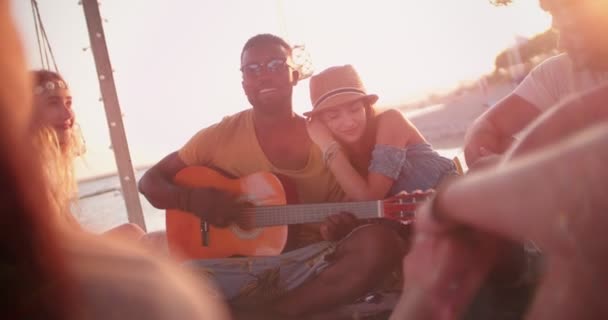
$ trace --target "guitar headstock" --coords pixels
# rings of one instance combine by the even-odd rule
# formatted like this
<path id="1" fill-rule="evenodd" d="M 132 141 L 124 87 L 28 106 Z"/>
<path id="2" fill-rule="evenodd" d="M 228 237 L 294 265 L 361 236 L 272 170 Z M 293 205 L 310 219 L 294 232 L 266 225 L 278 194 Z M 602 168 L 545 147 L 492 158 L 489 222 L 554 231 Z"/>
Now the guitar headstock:
<path id="1" fill-rule="evenodd" d="M 404 191 L 386 199 L 383 201 L 384 213 L 384 218 L 401 221 L 407 223 L 413 222 L 415 216 L 415 212 L 418 206 L 432 194 L 434 193 L 434 190 L 429 190 L 425 191 L 415 191 L 411 193 L 408 193 Z"/>

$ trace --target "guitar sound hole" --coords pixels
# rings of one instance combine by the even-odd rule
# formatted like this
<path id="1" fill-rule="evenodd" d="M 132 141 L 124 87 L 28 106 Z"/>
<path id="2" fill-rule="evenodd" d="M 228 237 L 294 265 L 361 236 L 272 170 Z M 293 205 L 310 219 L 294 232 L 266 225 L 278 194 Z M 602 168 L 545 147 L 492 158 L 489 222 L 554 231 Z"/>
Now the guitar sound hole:
<path id="1" fill-rule="evenodd" d="M 254 239 L 258 237 L 261 234 L 262 230 L 258 228 L 248 229 L 244 229 L 239 226 L 240 225 L 233 224 L 229 226 L 230 230 L 237 236 L 242 239 Z"/>
<path id="2" fill-rule="evenodd" d="M 240 229 L 247 231 L 252 231 L 255 227 L 255 220 L 253 215 L 251 214 L 240 214 L 237 219 L 236 223 Z M 246 205 L 246 206 L 251 207 L 255 206 L 249 201 L 244 201 Z"/>
<path id="3" fill-rule="evenodd" d="M 255 229 L 255 225 L 251 222 L 241 220 L 236 224 L 236 228 L 237 227 L 244 231 L 251 231 Z"/>

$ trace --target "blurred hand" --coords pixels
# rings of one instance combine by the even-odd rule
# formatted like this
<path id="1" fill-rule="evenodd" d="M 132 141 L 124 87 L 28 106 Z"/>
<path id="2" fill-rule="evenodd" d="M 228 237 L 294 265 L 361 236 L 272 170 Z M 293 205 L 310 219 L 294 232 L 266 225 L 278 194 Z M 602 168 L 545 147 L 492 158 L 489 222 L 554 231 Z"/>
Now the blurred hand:
<path id="1" fill-rule="evenodd" d="M 478 161 L 488 157 L 493 158 L 502 154 L 513 142 L 513 138 L 510 137 L 506 138 L 502 137 L 494 128 L 493 126 L 483 119 L 478 119 L 466 133 L 464 150 L 466 162 L 469 168 L 475 167 Z"/>
<path id="2" fill-rule="evenodd" d="M 424 205 L 417 213 L 414 242 L 410 253 L 405 257 L 403 266 L 404 278 L 404 294 L 400 303 L 398 318 L 427 319 L 456 319 L 460 318 L 489 273 L 496 260 L 499 253 L 498 247 L 499 243 L 498 238 L 461 226 L 455 225 L 448 221 L 440 222 L 430 218 L 429 205 Z"/>
<path id="3" fill-rule="evenodd" d="M 329 241 L 337 241 L 342 239 L 358 226 L 361 225 L 359 221 L 352 213 L 344 212 L 340 212 L 342 213 L 335 214 L 328 217 L 326 219 L 320 226 L 320 232 L 323 239 Z"/>
<path id="4" fill-rule="evenodd" d="M 238 201 L 236 195 L 212 188 L 197 188 L 189 191 L 187 207 L 190 212 L 216 226 L 225 227 L 235 222 L 240 212 L 245 208 L 246 204 Z"/>
<path id="5" fill-rule="evenodd" d="M 309 135 L 313 142 L 323 150 L 324 150 L 335 140 L 330 130 L 326 126 L 323 122 L 315 118 L 311 118 L 307 123 L 307 130 Z"/>
<path id="6" fill-rule="evenodd" d="M 486 154 L 478 159 L 468 167 L 469 172 L 471 172 L 495 166 L 500 165 L 503 160 L 504 160 L 504 156 L 500 154 L 486 153 L 482 150 L 482 154 Z"/>
<path id="7" fill-rule="evenodd" d="M 487 278 L 505 285 L 538 284 L 534 291 L 534 297 L 526 313 L 525 319 L 608 319 L 608 306 L 605 302 L 604 294 L 608 283 L 608 243 L 605 231 L 608 225 L 608 202 L 605 194 L 608 171 L 604 169 L 608 156 L 608 125 L 592 127 L 553 146 L 537 152 L 535 157 L 504 164 L 497 170 L 486 170 L 471 174 L 443 188 L 439 193 L 441 202 L 435 197 L 434 212 L 428 203 L 418 210 L 413 250 L 404 260 L 404 293 L 391 319 L 445 319 L 457 317 L 492 268 L 494 273 L 502 271 L 508 276 Z M 521 267 L 526 257 L 511 241 L 527 240 L 533 241 L 542 252 L 541 264 Z M 446 294 L 446 284 L 457 293 Z M 522 274 L 521 270 L 529 270 L 530 274 Z M 469 228 L 477 231 L 461 232 Z M 513 278 L 508 275 L 527 276 Z"/>

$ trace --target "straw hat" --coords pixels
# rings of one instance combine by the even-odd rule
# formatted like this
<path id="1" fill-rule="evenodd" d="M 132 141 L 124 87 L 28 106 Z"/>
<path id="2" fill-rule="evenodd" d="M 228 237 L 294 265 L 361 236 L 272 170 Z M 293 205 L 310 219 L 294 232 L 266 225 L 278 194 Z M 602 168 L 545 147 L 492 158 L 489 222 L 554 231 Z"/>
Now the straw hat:
<path id="1" fill-rule="evenodd" d="M 371 106 L 378 100 L 378 96 L 374 94 L 367 94 L 364 86 L 358 74 L 352 65 L 343 65 L 329 68 L 316 75 L 311 77 L 309 86 L 311 102 L 313 106 L 313 110 L 303 114 L 308 117 L 330 108 L 356 101 L 362 99 L 366 99 Z"/>

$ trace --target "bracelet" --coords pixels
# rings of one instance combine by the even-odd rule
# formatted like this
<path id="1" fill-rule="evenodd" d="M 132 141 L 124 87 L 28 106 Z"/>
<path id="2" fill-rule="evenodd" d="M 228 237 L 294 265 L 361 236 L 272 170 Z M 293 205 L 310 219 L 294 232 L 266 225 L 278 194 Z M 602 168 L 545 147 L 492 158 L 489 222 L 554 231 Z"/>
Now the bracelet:
<path id="1" fill-rule="evenodd" d="M 341 148 L 340 144 L 336 141 L 332 141 L 329 145 L 328 147 L 323 150 L 323 161 L 326 167 L 327 166 L 328 166 L 331 161 L 335 157 L 337 153 Z"/>

